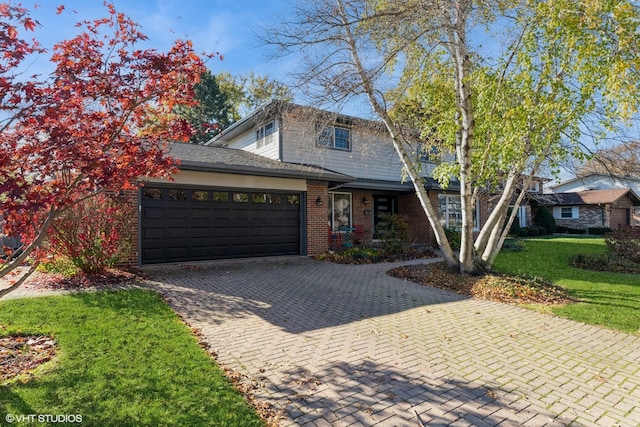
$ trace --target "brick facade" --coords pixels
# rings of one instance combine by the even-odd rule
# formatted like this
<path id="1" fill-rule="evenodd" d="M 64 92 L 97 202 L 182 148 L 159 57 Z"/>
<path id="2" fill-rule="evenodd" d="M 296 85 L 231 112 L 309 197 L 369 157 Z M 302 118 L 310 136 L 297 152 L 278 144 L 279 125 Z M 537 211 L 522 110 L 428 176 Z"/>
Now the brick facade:
<path id="1" fill-rule="evenodd" d="M 310 181 L 307 185 L 307 196 L 306 209 L 307 213 L 306 226 L 307 241 L 306 246 L 307 255 L 314 256 L 328 251 L 328 238 L 327 211 L 329 203 L 328 194 L 328 188 L 326 183 L 311 183 Z"/>
<path id="2" fill-rule="evenodd" d="M 138 226 L 139 222 L 138 195 L 138 189 L 135 183 L 133 183 L 133 188 L 121 191 L 116 195 L 119 199 L 125 202 L 132 219 L 129 230 L 123 230 L 123 232 L 130 236 L 131 245 L 128 256 L 119 262 L 117 266 L 124 267 L 134 267 L 138 266 L 138 250 L 139 240 Z"/>
<path id="3" fill-rule="evenodd" d="M 424 211 L 416 194 L 412 194 L 398 196 L 398 214 L 408 222 L 410 230 L 410 240 L 414 243 L 425 243 L 431 245 L 435 245 L 435 236 Z M 433 192 L 429 192 L 429 197 L 436 210 L 438 202 L 437 193 Z"/>

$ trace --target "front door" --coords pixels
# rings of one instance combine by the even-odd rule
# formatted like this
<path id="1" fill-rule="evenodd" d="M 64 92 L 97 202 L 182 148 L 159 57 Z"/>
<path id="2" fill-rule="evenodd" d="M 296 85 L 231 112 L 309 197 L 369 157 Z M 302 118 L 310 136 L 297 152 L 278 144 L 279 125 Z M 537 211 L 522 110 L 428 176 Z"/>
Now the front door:
<path id="1" fill-rule="evenodd" d="M 384 220 L 385 215 L 391 215 L 397 213 L 397 196 L 375 195 L 373 196 L 374 212 L 373 211 L 374 219 L 374 238 L 378 238 L 377 233 L 379 223 Z"/>

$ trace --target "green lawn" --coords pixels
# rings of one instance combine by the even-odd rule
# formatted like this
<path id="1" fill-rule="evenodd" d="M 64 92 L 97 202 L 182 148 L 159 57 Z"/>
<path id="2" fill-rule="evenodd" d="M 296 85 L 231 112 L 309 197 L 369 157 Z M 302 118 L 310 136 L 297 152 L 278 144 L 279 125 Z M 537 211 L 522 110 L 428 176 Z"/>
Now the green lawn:
<path id="1" fill-rule="evenodd" d="M 132 290 L 115 292 L 84 293 L 66 296 L 15 300 L 0 303 L 0 334 L 52 334 L 61 346 L 58 357 L 33 379 L 23 384 L 15 381 L 0 388 L 0 424 L 4 423 L 6 414 L 81 414 L 83 426 L 263 426 L 256 413 L 233 387 L 207 353 L 200 347 L 192 333 L 157 295 L 148 291 Z"/>
<path id="2" fill-rule="evenodd" d="M 554 237 L 552 238 L 525 239 L 525 251 L 519 252 L 502 251 L 494 264 L 495 269 L 504 273 L 528 276 L 541 276 L 568 290 L 572 296 L 578 298 L 580 302 L 551 310 L 554 314 L 586 323 L 598 325 L 634 334 L 640 334 L 640 275 L 612 273 L 583 270 L 568 266 L 569 256 L 576 254 L 589 254 L 606 253 L 607 248 L 602 238 L 594 238 L 576 237 L 572 238 Z"/>

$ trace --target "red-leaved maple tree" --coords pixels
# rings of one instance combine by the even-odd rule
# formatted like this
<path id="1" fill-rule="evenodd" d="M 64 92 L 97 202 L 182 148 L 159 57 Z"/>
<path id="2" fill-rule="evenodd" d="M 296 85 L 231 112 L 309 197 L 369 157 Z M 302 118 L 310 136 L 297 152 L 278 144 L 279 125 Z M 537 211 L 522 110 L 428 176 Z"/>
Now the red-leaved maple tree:
<path id="1" fill-rule="evenodd" d="M 179 40 L 166 52 L 137 48 L 146 38 L 137 24 L 107 3 L 106 18 L 78 22 L 78 36 L 55 44 L 51 53 L 53 71 L 48 77 L 26 76 L 20 73 L 22 63 L 34 55 L 46 54 L 36 40 L 27 40 L 22 34 L 30 32 L 40 25 L 30 17 L 29 10 L 17 4 L 6 2 L 0 4 L 0 210 L 5 235 L 20 236 L 22 246 L 19 251 L 7 251 L 0 267 L 0 278 L 22 263 L 43 241 L 52 220 L 80 201 L 105 190 L 116 191 L 129 188 L 138 176 L 165 177 L 176 171 L 176 162 L 167 155 L 167 141 L 188 140 L 192 133 L 191 128 L 174 114 L 177 106 L 194 104 L 193 87 L 206 67 L 201 57 L 194 52 L 191 42 Z M 23 280 L 18 280 L 0 296 L 20 286 Z M 29 274 L 36 268 L 32 262 Z"/>

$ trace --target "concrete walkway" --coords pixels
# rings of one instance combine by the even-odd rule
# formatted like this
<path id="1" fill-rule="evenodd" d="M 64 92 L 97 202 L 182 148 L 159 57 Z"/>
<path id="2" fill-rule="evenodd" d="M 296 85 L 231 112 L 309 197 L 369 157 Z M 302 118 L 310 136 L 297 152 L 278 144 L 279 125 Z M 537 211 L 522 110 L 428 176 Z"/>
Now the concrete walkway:
<path id="1" fill-rule="evenodd" d="M 395 265 L 338 265 L 302 257 L 290 257 L 145 268 L 152 278 L 150 285 L 165 295 L 178 313 L 192 326 L 201 329 L 221 363 L 256 385 L 255 396 L 287 410 L 282 425 L 323 426 L 371 425 L 388 426 L 590 426 L 640 426 L 640 338 L 497 303 L 471 299 L 386 276 L 385 271 Z"/>

